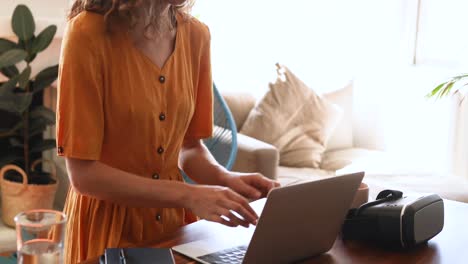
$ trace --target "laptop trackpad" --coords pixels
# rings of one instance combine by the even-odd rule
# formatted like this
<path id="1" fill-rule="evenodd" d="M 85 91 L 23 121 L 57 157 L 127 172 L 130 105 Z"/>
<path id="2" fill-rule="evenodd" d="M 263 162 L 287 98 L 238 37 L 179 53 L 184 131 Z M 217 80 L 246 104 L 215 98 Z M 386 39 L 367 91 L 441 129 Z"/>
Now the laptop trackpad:
<path id="1" fill-rule="evenodd" d="M 246 246 L 248 245 L 253 234 L 254 228 L 248 228 L 248 229 L 241 227 L 233 228 L 225 227 L 227 228 L 220 234 L 224 234 L 221 236 L 210 237 L 205 239 L 192 242 L 180 245 L 173 247 L 173 251 L 174 250 L 185 255 L 193 257 L 206 255 L 226 249 L 241 246 Z M 235 232 L 236 234 L 229 235 L 230 232 Z M 243 233 L 241 236 L 238 232 Z"/>

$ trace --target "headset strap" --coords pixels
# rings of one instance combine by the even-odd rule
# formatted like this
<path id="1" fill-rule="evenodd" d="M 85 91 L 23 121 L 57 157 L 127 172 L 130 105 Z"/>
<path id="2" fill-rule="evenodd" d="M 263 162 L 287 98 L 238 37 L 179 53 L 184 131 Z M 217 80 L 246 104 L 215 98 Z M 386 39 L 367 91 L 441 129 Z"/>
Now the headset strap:
<path id="1" fill-rule="evenodd" d="M 402 198 L 403 194 L 401 191 L 395 190 L 382 190 L 377 196 L 375 201 L 369 202 L 362 205 L 354 211 L 354 216 L 358 216 L 361 212 L 367 208 L 389 201 L 396 200 Z"/>

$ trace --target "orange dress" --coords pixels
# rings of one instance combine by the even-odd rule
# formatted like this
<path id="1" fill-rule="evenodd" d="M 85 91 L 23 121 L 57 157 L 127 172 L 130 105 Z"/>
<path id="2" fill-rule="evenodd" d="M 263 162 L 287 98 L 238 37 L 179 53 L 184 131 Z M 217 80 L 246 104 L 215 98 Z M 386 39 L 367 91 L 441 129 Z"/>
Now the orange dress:
<path id="1" fill-rule="evenodd" d="M 115 168 L 132 173 L 140 177 L 179 181 L 183 181 L 178 166 L 178 159 L 184 137 L 200 139 L 211 136 L 213 127 L 212 106 L 212 85 L 210 59 L 210 35 L 207 27 L 194 18 L 177 15 L 177 31 L 174 51 L 161 69 L 134 46 L 127 32 L 106 33 L 103 15 L 84 11 L 69 22 L 63 43 L 60 63 L 57 114 L 57 155 L 73 158 L 99 161 Z M 186 224 L 184 208 L 134 208 L 82 195 L 69 188 L 64 210 L 69 218 L 66 231 L 65 263 L 75 263 L 101 255 L 107 247 L 122 247 L 155 239 L 165 233 L 170 232 Z"/>

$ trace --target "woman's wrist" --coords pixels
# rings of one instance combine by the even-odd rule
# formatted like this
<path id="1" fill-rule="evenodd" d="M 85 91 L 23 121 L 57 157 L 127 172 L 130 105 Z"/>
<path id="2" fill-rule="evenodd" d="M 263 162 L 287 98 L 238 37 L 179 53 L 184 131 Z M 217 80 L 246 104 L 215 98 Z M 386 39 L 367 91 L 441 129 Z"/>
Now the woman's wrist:
<path id="1" fill-rule="evenodd" d="M 178 206 L 176 207 L 186 208 L 190 208 L 190 203 L 192 196 L 193 198 L 193 193 L 195 188 L 196 187 L 191 184 L 183 183 L 179 191 L 175 192 L 176 193 L 178 194 L 175 200 Z"/>
<path id="2" fill-rule="evenodd" d="M 219 166 L 218 171 L 216 176 L 217 182 L 216 186 L 217 185 L 228 187 L 229 187 L 230 180 L 232 179 L 230 172 L 223 167 L 221 166 Z"/>

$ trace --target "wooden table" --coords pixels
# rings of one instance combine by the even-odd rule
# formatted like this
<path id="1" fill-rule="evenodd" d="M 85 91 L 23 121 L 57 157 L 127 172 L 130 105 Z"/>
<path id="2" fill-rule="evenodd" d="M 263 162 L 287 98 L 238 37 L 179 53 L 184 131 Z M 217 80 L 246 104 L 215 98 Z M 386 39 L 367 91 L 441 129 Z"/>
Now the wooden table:
<path id="1" fill-rule="evenodd" d="M 385 250 L 381 248 L 367 244 L 355 242 L 343 241 L 339 236 L 330 251 L 317 257 L 313 257 L 300 263 L 358 263 L 362 264 L 371 263 L 377 263 L 381 264 L 390 263 L 409 263 L 413 264 L 422 263 L 446 263 L 451 264 L 464 263 L 468 263 L 468 204 L 448 200 L 444 200 L 445 206 L 445 223 L 443 231 L 431 240 L 427 244 L 408 251 L 400 250 Z M 190 242 L 212 236 L 218 235 L 223 226 L 204 221 L 200 221 L 184 227 L 172 234 L 159 241 L 145 246 L 158 247 L 164 247 L 168 248 L 180 244 Z M 196 263 L 189 259 L 175 252 L 174 255 L 177 264 L 188 263 Z M 90 260 L 80 264 L 92 264 L 97 263 L 97 260 Z"/>

